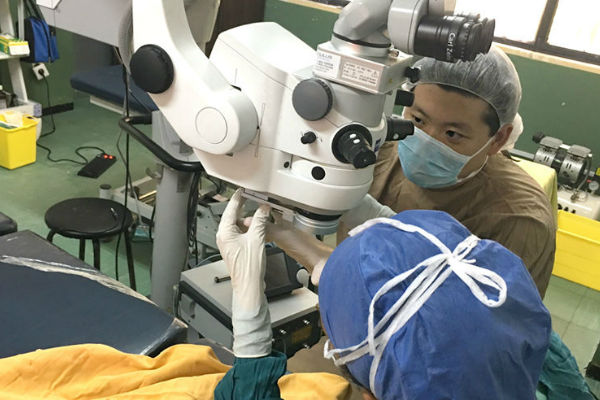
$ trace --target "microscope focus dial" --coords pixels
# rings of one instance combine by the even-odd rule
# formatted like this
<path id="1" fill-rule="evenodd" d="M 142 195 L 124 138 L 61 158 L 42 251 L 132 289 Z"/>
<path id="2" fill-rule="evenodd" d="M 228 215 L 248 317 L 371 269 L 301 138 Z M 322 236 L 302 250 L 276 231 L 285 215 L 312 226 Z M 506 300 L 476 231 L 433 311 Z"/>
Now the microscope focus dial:
<path id="1" fill-rule="evenodd" d="M 310 121 L 315 121 L 324 118 L 329 112 L 333 105 L 333 94 L 331 88 L 324 80 L 316 78 L 310 78 L 302 81 L 294 88 L 292 96 L 292 101 L 295 111 L 303 118 Z"/>

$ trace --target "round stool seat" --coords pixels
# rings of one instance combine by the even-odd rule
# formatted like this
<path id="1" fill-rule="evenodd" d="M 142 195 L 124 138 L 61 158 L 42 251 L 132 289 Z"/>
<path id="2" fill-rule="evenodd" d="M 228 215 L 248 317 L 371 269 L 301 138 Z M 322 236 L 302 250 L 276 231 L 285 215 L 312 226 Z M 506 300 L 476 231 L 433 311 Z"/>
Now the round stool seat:
<path id="1" fill-rule="evenodd" d="M 133 217 L 130 211 L 122 205 L 112 200 L 97 198 L 75 198 L 62 201 L 49 208 L 45 215 L 45 221 L 50 230 L 46 240 L 52 242 L 55 233 L 70 238 L 79 239 L 79 258 L 85 262 L 85 240 L 91 240 L 93 245 L 94 267 L 100 271 L 100 239 L 124 233 L 130 284 L 130 287 L 135 290 L 136 286 L 131 243 L 131 234 L 130 229 L 133 223 Z"/>
<path id="2" fill-rule="evenodd" d="M 97 198 L 75 198 L 65 200 L 58 203 L 49 208 L 45 215 L 45 221 L 48 227 L 53 231 L 63 236 L 78 239 L 91 239 L 102 238 L 115 235 L 128 229 L 133 224 L 133 218 L 130 211 L 122 205 L 112 200 Z"/>

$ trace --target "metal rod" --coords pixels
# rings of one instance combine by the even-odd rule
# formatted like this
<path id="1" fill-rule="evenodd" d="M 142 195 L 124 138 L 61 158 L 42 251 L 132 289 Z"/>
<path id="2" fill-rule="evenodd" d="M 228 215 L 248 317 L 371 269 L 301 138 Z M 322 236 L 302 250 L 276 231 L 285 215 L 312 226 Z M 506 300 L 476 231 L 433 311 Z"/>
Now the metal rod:
<path id="1" fill-rule="evenodd" d="M 139 142 L 164 163 L 175 170 L 187 172 L 200 172 L 205 170 L 200 162 L 191 162 L 179 160 L 174 157 L 141 131 L 134 126 L 138 124 L 151 124 L 152 120 L 150 115 L 143 115 L 145 116 L 124 117 L 119 122 L 119 126 L 124 129 L 127 133 Z"/>
<path id="2" fill-rule="evenodd" d="M 220 277 L 215 276 L 214 278 L 214 282 L 217 283 L 219 283 L 231 280 L 231 278 L 230 276 L 226 276 Z"/>

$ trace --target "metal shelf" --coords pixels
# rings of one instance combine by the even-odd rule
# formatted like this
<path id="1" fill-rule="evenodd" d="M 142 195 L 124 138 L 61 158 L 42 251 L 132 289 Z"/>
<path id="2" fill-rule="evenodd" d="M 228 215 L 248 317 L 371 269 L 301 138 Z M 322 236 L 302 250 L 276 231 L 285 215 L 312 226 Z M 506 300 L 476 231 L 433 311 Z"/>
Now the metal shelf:
<path id="1" fill-rule="evenodd" d="M 18 55 L 9 55 L 5 53 L 1 52 L 0 53 L 0 61 L 5 60 L 16 59 L 24 57 L 26 57 L 30 54 Z"/>
<path id="2" fill-rule="evenodd" d="M 41 106 L 36 102 L 29 100 L 27 93 L 20 60 L 19 59 L 28 55 L 10 55 L 0 52 L 0 61 L 4 61 L 7 63 L 12 86 L 12 90 L 16 95 L 20 105 L 7 109 L 23 112 L 28 114 L 41 116 Z M 0 31 L 11 35 L 15 37 L 24 38 L 24 0 L 0 0 Z M 17 19 L 19 28 L 19 32 L 15 32 L 14 25 L 14 20 L 11 14 L 10 2 L 15 1 L 17 6 Z M 39 138 L 42 128 L 41 118 L 37 128 L 37 137 Z"/>
<path id="3" fill-rule="evenodd" d="M 17 20 L 19 28 L 19 32 L 15 32 L 14 25 L 15 20 L 13 18 L 10 5 L 11 1 L 7 0 L 0 0 L 0 31 L 8 34 L 14 37 L 23 38 L 24 34 L 24 0 L 16 0 L 17 8 Z M 0 53 L 0 60 L 7 62 L 10 75 L 10 79 L 12 86 L 12 90 L 20 101 L 26 103 L 28 99 L 22 68 L 19 59 L 23 56 L 12 56 L 4 53 Z"/>

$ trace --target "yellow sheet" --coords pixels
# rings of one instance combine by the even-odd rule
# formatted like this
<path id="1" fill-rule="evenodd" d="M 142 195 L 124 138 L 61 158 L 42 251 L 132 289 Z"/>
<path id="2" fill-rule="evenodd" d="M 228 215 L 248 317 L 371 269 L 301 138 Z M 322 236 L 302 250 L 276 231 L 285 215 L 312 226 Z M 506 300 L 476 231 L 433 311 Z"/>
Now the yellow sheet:
<path id="1" fill-rule="evenodd" d="M 230 367 L 220 362 L 210 347 L 187 344 L 172 346 L 154 358 L 123 353 L 105 345 L 87 344 L 40 350 L 0 360 L 0 400 L 65 399 L 118 399 L 153 400 L 157 399 L 182 400 L 212 399 L 215 387 Z M 288 374 L 278 381 L 282 397 L 287 400 L 314 399 L 347 399 L 351 391 L 349 383 L 339 376 L 327 373 Z"/>
<path id="2" fill-rule="evenodd" d="M 544 165 L 519 158 L 513 157 L 513 158 L 520 167 L 538 182 L 546 194 L 555 212 L 555 219 L 557 216 L 558 209 L 557 192 L 557 177 L 556 172 L 554 169 Z"/>

